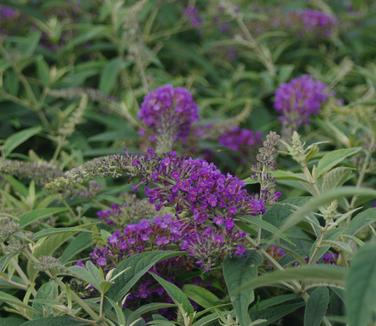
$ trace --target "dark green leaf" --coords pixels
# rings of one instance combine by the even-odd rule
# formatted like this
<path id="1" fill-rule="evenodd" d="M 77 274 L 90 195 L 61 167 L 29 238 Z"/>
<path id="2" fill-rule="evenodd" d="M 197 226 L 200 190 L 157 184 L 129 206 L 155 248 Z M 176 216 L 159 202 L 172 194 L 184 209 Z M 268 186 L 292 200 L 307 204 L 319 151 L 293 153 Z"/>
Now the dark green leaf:
<path id="1" fill-rule="evenodd" d="M 29 225 L 34 222 L 50 217 L 55 214 L 57 214 L 63 212 L 67 210 L 66 208 L 58 207 L 50 207 L 52 208 L 48 208 L 36 209 L 31 211 L 24 214 L 19 217 L 19 220 L 21 227 L 25 227 Z"/>
<path id="2" fill-rule="evenodd" d="M 340 149 L 328 152 L 321 158 L 317 166 L 316 175 L 317 178 L 334 167 L 348 157 L 360 152 L 362 148 L 358 147 L 353 148 L 341 149 Z"/>
<path id="3" fill-rule="evenodd" d="M 175 285 L 165 280 L 157 275 L 153 273 L 150 273 L 158 282 L 162 286 L 173 301 L 178 307 L 182 309 L 184 313 L 186 313 L 191 316 L 194 312 L 194 309 L 189 300 L 186 294 L 179 288 Z"/>
<path id="4" fill-rule="evenodd" d="M 251 280 L 244 283 L 242 288 L 251 288 L 253 289 L 265 286 L 269 286 L 275 284 L 286 281 L 298 280 L 311 282 L 314 283 L 322 283 L 333 286 L 338 287 L 344 287 L 345 269 L 339 267 L 328 265 L 305 265 L 305 266 L 294 268 L 289 268 L 284 270 L 280 270 L 264 274 Z"/>
<path id="5" fill-rule="evenodd" d="M 26 141 L 33 136 L 37 134 L 41 131 L 41 127 L 35 127 L 27 129 L 26 129 L 19 132 L 12 134 L 9 138 L 8 137 L 4 143 L 3 148 L 4 156 L 6 157 L 17 147 Z"/>
<path id="6" fill-rule="evenodd" d="M 257 276 L 257 269 L 262 260 L 260 255 L 255 251 L 249 251 L 246 256 L 240 257 L 227 257 L 223 264 L 223 272 L 226 284 L 231 301 L 232 302 L 238 319 L 241 326 L 247 326 L 251 321 L 248 311 L 248 307 L 254 299 L 254 294 L 252 289 L 245 286 L 250 280 Z"/>
<path id="7" fill-rule="evenodd" d="M 323 319 L 327 311 L 328 306 L 329 302 L 329 290 L 325 287 L 320 287 L 313 290 L 307 302 L 305 310 L 304 319 L 304 326 L 320 326 Z"/>
<path id="8" fill-rule="evenodd" d="M 218 297 L 214 294 L 208 290 L 202 287 L 192 284 L 186 284 L 183 288 L 184 293 L 192 300 L 194 301 L 202 307 L 205 308 L 209 308 L 215 306 L 220 301 Z"/>
<path id="9" fill-rule="evenodd" d="M 114 87 L 116 83 L 117 78 L 122 69 L 124 69 L 125 65 L 122 59 L 120 58 L 115 58 L 107 63 L 104 68 L 101 74 L 100 79 L 99 89 L 105 94 L 109 94 Z"/>
<path id="10" fill-rule="evenodd" d="M 22 324 L 22 326 L 69 326 L 86 325 L 86 324 L 80 321 L 74 319 L 70 317 L 53 317 L 49 318 L 45 318 L 33 320 L 27 322 Z"/>
<path id="11" fill-rule="evenodd" d="M 351 267 L 346 281 L 345 300 L 349 326 L 368 326 L 372 318 L 372 314 L 376 312 L 376 244 L 374 241 L 373 243 L 369 243 L 360 249 L 353 259 Z"/>
<path id="12" fill-rule="evenodd" d="M 113 276 L 120 274 L 120 276 L 116 278 L 113 285 L 107 294 L 107 296 L 117 302 L 121 301 L 123 298 L 141 277 L 150 270 L 151 267 L 159 261 L 174 257 L 182 254 L 181 252 L 173 251 L 155 251 L 151 252 L 146 252 L 139 254 L 131 256 L 119 263 L 113 274 Z"/>

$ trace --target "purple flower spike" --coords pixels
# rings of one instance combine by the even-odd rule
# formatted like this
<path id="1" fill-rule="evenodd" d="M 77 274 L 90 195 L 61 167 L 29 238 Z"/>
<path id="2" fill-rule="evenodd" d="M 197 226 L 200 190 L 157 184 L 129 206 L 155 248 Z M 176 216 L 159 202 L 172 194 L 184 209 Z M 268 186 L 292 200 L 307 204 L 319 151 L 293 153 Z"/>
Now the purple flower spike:
<path id="1" fill-rule="evenodd" d="M 274 108 L 281 116 L 281 121 L 294 127 L 298 127 L 309 122 L 312 115 L 317 115 L 323 105 L 331 94 L 328 89 L 328 86 L 320 81 L 314 79 L 308 75 L 304 75 L 290 81 L 290 82 L 281 84 L 277 90 L 275 96 Z"/>
<path id="2" fill-rule="evenodd" d="M 202 19 L 200 16 L 197 7 L 191 6 L 187 6 L 184 11 L 184 15 L 189 21 L 192 27 L 197 28 L 201 27 L 203 22 L 202 23 Z"/>
<path id="3" fill-rule="evenodd" d="M 180 140 L 184 141 L 189 135 L 192 124 L 197 121 L 199 117 L 198 112 L 198 107 L 193 98 L 191 93 L 185 88 L 181 87 L 174 87 L 171 85 L 165 85 L 154 90 L 149 93 L 145 97 L 138 115 L 145 125 L 151 132 L 152 136 L 159 136 L 168 132 L 173 139 L 174 140 Z"/>
<path id="4" fill-rule="evenodd" d="M 296 14 L 297 20 L 304 26 L 304 31 L 308 34 L 313 34 L 319 36 L 323 36 L 327 37 L 331 35 L 336 25 L 336 18 L 324 12 L 310 9 L 306 9 L 293 14 Z"/>
<path id="5" fill-rule="evenodd" d="M 326 264 L 336 264 L 338 258 L 338 254 L 332 252 L 328 252 L 326 253 L 322 256 L 323 263 L 324 262 Z"/>
<path id="6" fill-rule="evenodd" d="M 6 6 L 0 6 L 0 18 L 3 19 L 11 19 L 15 18 L 18 14 L 18 11 L 10 7 Z"/>
<path id="7" fill-rule="evenodd" d="M 261 136 L 261 132 L 256 131 L 256 132 L 247 129 L 243 129 L 238 127 L 236 127 L 226 132 L 219 137 L 219 143 L 225 147 L 231 150 L 236 152 L 247 153 L 253 147 L 260 145 L 262 140 Z"/>

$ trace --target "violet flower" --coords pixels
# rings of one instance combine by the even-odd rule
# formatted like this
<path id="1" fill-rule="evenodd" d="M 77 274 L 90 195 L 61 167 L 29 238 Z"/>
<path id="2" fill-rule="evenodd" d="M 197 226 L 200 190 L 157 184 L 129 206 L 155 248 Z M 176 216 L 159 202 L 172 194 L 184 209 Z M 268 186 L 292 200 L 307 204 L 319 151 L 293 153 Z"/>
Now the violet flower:
<path id="1" fill-rule="evenodd" d="M 252 148 L 256 147 L 262 143 L 261 132 L 256 131 L 256 132 L 247 129 L 236 127 L 222 134 L 219 138 L 219 143 L 225 147 L 235 152 L 239 152 L 243 154 L 248 154 Z"/>
<path id="2" fill-rule="evenodd" d="M 190 133 L 192 124 L 197 121 L 199 117 L 198 112 L 198 107 L 193 98 L 191 93 L 185 88 L 181 87 L 174 87 L 171 85 L 165 85 L 154 90 L 146 95 L 139 111 L 138 116 L 146 126 L 146 130 L 141 130 L 142 133 L 148 133 L 152 142 L 156 141 L 160 143 L 159 145 L 170 150 L 174 142 L 178 140 L 185 142 Z"/>
<path id="3" fill-rule="evenodd" d="M 311 116 L 318 114 L 322 106 L 331 95 L 327 85 L 315 79 L 308 75 L 304 75 L 290 81 L 290 82 L 281 84 L 276 91 L 274 105 L 275 110 L 280 114 L 280 118 L 283 123 L 292 126 L 294 129 L 304 124 L 309 123 Z"/>
<path id="4" fill-rule="evenodd" d="M 322 11 L 310 9 L 306 9 L 290 14 L 290 19 L 292 15 L 292 21 L 302 25 L 306 34 L 322 37 L 329 37 L 333 32 L 336 25 L 336 21 L 335 17 L 334 17 L 329 14 Z"/>
<path id="5" fill-rule="evenodd" d="M 191 6 L 187 6 L 184 11 L 184 15 L 188 20 L 190 22 L 191 26 L 195 28 L 199 28 L 201 27 L 203 23 L 202 19 L 199 14 L 199 9 L 198 11 L 197 7 Z"/>
<path id="6" fill-rule="evenodd" d="M 3 5 L 1 6 L 0 7 L 0 18 L 6 20 L 14 19 L 18 15 L 18 11 L 17 10 L 12 8 L 8 6 Z"/>

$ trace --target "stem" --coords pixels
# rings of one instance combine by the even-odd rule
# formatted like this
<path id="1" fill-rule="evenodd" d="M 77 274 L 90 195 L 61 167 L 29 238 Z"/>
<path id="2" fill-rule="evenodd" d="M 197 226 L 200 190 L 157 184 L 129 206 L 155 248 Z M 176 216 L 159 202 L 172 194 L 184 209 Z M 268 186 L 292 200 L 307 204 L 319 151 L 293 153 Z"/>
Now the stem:
<path id="1" fill-rule="evenodd" d="M 9 284 L 15 287 L 26 291 L 28 287 L 26 286 L 28 285 L 21 284 L 6 278 L 1 275 L 0 274 L 0 279 Z"/>
<path id="2" fill-rule="evenodd" d="M 370 161 L 371 155 L 370 151 L 367 151 L 366 154 L 361 170 L 359 174 L 359 177 L 356 184 L 356 187 L 359 188 L 362 184 L 364 180 L 367 170 L 368 166 Z M 357 199 L 357 196 L 354 196 L 351 201 L 349 208 L 350 209 L 352 209 L 354 206 Z M 373 148 L 373 141 L 371 145 Z"/>
<path id="3" fill-rule="evenodd" d="M 280 270 L 284 270 L 283 266 L 282 266 L 270 255 L 262 248 L 260 248 L 258 244 L 252 238 L 248 237 L 247 238 L 247 239 L 256 249 L 257 250 L 262 253 L 265 257 L 276 269 Z M 294 292 L 299 291 L 301 287 L 299 283 L 295 281 L 293 281 L 291 285 L 289 283 L 285 282 L 283 282 L 284 285 Z"/>
<path id="4" fill-rule="evenodd" d="M 275 68 L 273 63 L 265 52 L 260 46 L 253 36 L 250 32 L 248 28 L 245 24 L 242 18 L 238 15 L 236 15 L 236 20 L 241 31 L 242 31 L 246 38 L 250 47 L 255 50 L 256 53 L 261 61 L 267 69 L 270 74 L 274 76 L 275 74 Z"/>
<path id="5" fill-rule="evenodd" d="M 105 293 L 101 292 L 100 299 L 100 303 L 99 318 L 102 319 L 103 319 L 103 312 L 104 298 L 104 294 Z"/>
<path id="6" fill-rule="evenodd" d="M 311 256 L 309 259 L 308 264 L 312 264 L 314 260 L 318 250 L 324 237 L 324 234 L 326 230 L 326 226 L 325 228 L 323 228 L 318 239 L 317 240 Z"/>

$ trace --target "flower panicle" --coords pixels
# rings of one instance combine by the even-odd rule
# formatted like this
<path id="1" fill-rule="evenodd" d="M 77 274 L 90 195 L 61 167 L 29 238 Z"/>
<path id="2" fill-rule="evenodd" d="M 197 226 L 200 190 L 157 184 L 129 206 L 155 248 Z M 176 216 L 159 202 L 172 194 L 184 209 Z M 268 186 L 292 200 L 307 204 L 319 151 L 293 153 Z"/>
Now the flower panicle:
<path id="1" fill-rule="evenodd" d="M 134 156 L 129 154 L 115 154 L 113 155 L 105 156 L 93 159 L 76 168 L 69 170 L 59 177 L 51 181 L 46 184 L 47 189 L 63 193 L 70 193 L 84 184 L 97 177 L 108 177 L 117 178 L 123 175 L 134 175 L 137 169 L 131 164 L 134 159 Z"/>
<path id="2" fill-rule="evenodd" d="M 280 192 L 276 191 L 276 183 L 274 178 L 271 173 L 277 166 L 278 147 L 280 139 L 280 137 L 276 132 L 271 132 L 266 136 L 266 140 L 263 142 L 263 146 L 259 148 L 258 153 L 256 157 L 256 164 L 252 167 L 253 175 L 253 179 L 257 180 L 260 185 L 260 197 L 264 202 L 268 204 L 272 204 L 280 198 L 281 194 Z"/>
<path id="3" fill-rule="evenodd" d="M 281 84 L 276 91 L 275 95 L 274 108 L 280 115 L 280 119 L 285 127 L 294 130 L 304 124 L 308 124 L 311 117 L 318 114 L 324 104 L 332 94 L 326 84 L 320 81 L 315 79 L 309 75 L 304 75 L 293 79 L 289 82 Z"/>
<path id="4" fill-rule="evenodd" d="M 146 95 L 141 106 L 138 116 L 146 127 L 140 130 L 141 135 L 148 136 L 149 141 L 156 144 L 157 153 L 164 153 L 172 150 L 173 142 L 180 141 L 184 143 L 187 139 L 191 132 L 192 126 L 199 118 L 198 111 L 198 107 L 191 93 L 185 87 L 174 87 L 171 85 L 164 85 L 152 91 Z"/>
<path id="5" fill-rule="evenodd" d="M 31 162 L 15 160 L 0 159 L 0 173 L 12 175 L 21 178 L 30 179 L 36 182 L 36 183 L 43 184 L 63 175 L 63 172 L 53 164 L 42 161 L 35 162 Z"/>

